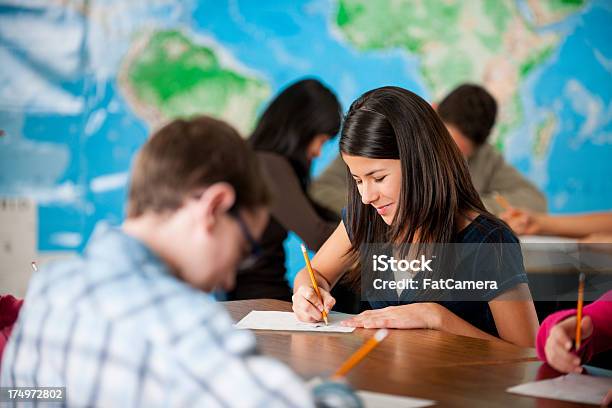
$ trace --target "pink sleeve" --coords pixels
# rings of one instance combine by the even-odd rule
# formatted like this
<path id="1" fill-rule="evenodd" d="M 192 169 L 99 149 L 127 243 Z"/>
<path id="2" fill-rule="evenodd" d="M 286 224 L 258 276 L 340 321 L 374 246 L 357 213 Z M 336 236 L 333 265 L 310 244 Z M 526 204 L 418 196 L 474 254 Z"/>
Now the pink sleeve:
<path id="1" fill-rule="evenodd" d="M 569 310 L 564 310 L 556 312 L 548 316 L 542 323 L 538 331 L 536 342 L 536 349 L 538 358 L 543 361 L 546 361 L 545 352 L 544 348 L 549 335 L 552 328 L 559 322 L 573 315 L 577 312 L 574 308 Z"/>
<path id="2" fill-rule="evenodd" d="M 583 316 L 590 316 L 593 323 L 593 334 L 583 342 L 578 353 L 584 361 L 589 361 L 593 355 L 607 350 L 612 348 L 612 291 L 608 291 L 596 301 L 584 307 L 583 312 Z M 544 348 L 547 339 L 553 326 L 559 322 L 567 318 L 576 314 L 576 309 L 571 309 L 557 312 L 547 317 L 542 323 L 537 336 L 536 345 L 538 358 L 543 361 L 546 360 Z"/>

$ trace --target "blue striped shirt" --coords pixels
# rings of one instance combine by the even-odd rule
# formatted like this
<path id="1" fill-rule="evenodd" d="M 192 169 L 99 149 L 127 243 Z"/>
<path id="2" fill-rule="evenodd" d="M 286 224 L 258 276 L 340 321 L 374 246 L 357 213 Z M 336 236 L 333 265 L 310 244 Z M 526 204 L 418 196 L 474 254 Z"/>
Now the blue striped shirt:
<path id="1" fill-rule="evenodd" d="M 257 354 L 255 339 L 251 332 L 235 329 L 228 313 L 210 295 L 194 289 L 171 274 L 165 263 L 143 244 L 116 228 L 101 224 L 96 229 L 82 257 L 55 263 L 43 268 L 33 276 L 20 316 L 4 353 L 0 384 L 8 387 L 65 386 L 68 406 L 147 406 L 266 407 L 313 406 L 312 398 L 303 382 L 282 363 Z"/>

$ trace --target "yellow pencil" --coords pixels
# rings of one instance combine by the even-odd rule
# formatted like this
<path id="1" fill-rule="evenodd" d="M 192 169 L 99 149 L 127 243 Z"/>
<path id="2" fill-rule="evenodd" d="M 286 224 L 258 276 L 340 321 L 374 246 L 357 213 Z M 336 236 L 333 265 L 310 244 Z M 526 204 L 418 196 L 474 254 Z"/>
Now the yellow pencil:
<path id="1" fill-rule="evenodd" d="M 334 374 L 331 379 L 337 379 L 343 377 L 380 343 L 383 339 L 387 337 L 388 333 L 388 329 L 380 329 L 374 334 L 375 335 L 362 345 L 354 354 L 350 356 Z"/>
<path id="2" fill-rule="evenodd" d="M 584 292 L 585 274 L 581 271 L 579 278 L 578 298 L 577 311 L 577 322 L 576 326 L 575 347 L 577 351 L 580 348 L 581 342 L 581 327 L 582 315 Z"/>
<path id="3" fill-rule="evenodd" d="M 322 305 L 324 305 L 324 303 L 317 284 L 314 273 L 312 269 L 307 251 L 306 247 L 302 243 L 301 246 L 302 252 L 305 260 L 306 266 L 310 276 L 313 287 Z M 326 325 L 328 325 L 328 321 L 327 314 L 324 309 L 322 312 L 323 321 L 324 320 Z"/>
<path id="4" fill-rule="evenodd" d="M 508 210 L 512 208 L 511 204 L 508 201 L 505 197 L 498 193 L 495 193 L 494 197 L 496 201 L 504 210 Z"/>

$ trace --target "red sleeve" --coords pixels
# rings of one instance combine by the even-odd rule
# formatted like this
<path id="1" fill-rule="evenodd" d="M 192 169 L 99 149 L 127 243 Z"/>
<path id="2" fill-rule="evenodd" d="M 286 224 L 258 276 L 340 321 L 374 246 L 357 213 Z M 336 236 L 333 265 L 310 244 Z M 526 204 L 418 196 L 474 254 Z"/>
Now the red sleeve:
<path id="1" fill-rule="evenodd" d="M 596 301 L 584 307 L 583 312 L 583 316 L 590 316 L 593 323 L 593 334 L 582 343 L 578 354 L 582 357 L 583 361 L 589 361 L 593 355 L 607 350 L 612 348 L 612 291 L 608 291 Z M 537 354 L 540 360 L 544 361 L 546 360 L 544 348 L 547 339 L 553 326 L 559 322 L 567 318 L 576 314 L 576 309 L 571 309 L 557 312 L 549 316 L 543 321 L 539 330 L 536 342 L 537 350 Z"/>
<path id="2" fill-rule="evenodd" d="M 0 361 L 1 359 L 3 351 L 13 326 L 18 317 L 19 311 L 24 301 L 17 299 L 10 295 L 0 296 Z"/>
<path id="3" fill-rule="evenodd" d="M 24 300 L 17 299 L 11 295 L 0 295 L 0 329 L 3 329 L 14 324 L 17 319 L 18 314 Z"/>

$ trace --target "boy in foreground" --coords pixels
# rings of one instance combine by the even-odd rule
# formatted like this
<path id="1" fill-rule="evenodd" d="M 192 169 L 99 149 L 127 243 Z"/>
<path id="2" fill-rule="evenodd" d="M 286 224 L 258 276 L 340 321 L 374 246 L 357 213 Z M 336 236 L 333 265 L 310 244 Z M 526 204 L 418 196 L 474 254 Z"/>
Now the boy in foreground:
<path id="1" fill-rule="evenodd" d="M 190 121 L 176 120 L 158 131 L 146 143 L 136 158 L 130 187 L 127 219 L 120 229 L 101 223 L 96 227 L 82 257 L 49 265 L 33 276 L 20 316 L 4 353 L 0 382 L 3 387 L 66 387 L 65 404 L 71 406 L 241 406 L 312 406 L 312 397 L 303 382 L 282 363 L 256 354 L 254 335 L 248 331 L 236 330 L 227 312 L 206 292 L 233 287 L 238 264 L 253 251 L 267 221 L 268 194 L 254 156 L 234 129 L 220 121 L 201 116 Z"/>

